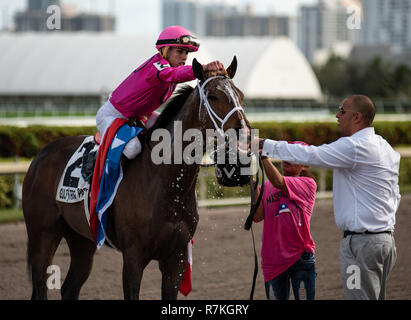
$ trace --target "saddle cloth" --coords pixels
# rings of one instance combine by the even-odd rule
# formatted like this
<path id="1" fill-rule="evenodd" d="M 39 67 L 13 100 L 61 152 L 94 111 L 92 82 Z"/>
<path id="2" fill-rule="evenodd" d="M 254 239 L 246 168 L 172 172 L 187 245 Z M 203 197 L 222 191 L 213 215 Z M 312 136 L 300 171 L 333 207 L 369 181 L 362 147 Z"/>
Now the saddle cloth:
<path id="1" fill-rule="evenodd" d="M 113 201 L 122 178 L 123 174 L 120 162 L 122 152 L 127 142 L 140 133 L 143 129 L 127 125 L 125 119 L 116 119 L 109 128 L 100 146 L 96 144 L 93 136 L 87 136 L 70 158 L 60 179 L 56 195 L 56 200 L 61 202 L 70 203 L 74 203 L 84 201 L 84 212 L 91 229 L 92 234 L 99 250 L 105 241 L 105 233 L 107 218 L 107 211 Z"/>

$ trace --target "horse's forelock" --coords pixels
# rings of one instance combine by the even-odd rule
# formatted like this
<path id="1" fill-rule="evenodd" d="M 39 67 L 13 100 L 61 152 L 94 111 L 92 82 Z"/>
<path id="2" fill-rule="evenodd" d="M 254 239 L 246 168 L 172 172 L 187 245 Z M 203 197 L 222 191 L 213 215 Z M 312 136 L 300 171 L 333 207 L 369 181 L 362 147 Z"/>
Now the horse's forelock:
<path id="1" fill-rule="evenodd" d="M 217 71 L 209 71 L 205 73 L 205 79 L 216 76 L 227 76 L 228 74 L 226 70 L 227 69 L 220 69 Z"/>

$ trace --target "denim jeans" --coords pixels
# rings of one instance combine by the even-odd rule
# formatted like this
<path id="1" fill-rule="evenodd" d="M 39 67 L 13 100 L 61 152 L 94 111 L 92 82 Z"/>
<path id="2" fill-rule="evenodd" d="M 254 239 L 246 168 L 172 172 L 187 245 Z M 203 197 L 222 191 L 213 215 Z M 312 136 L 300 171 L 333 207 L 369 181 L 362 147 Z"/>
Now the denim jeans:
<path id="1" fill-rule="evenodd" d="M 315 294 L 315 282 L 316 278 L 315 257 L 312 252 L 304 252 L 298 261 L 277 277 L 265 283 L 265 286 L 267 299 L 289 300 L 290 290 L 290 281 L 292 286 L 295 300 L 300 300 L 304 299 L 309 300 L 314 300 Z M 301 291 L 300 287 L 303 283 L 305 290 Z M 300 297 L 301 292 L 306 297 Z"/>

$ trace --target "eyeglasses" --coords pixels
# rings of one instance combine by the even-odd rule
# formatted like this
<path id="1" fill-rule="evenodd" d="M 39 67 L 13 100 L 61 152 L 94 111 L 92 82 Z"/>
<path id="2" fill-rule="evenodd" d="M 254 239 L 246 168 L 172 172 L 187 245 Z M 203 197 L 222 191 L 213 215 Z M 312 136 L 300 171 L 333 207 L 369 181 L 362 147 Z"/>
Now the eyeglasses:
<path id="1" fill-rule="evenodd" d="M 184 35 L 179 38 L 173 39 L 168 39 L 158 40 L 155 45 L 170 44 L 174 44 L 189 45 L 199 48 L 200 44 L 199 40 L 195 37 L 190 35 Z"/>
<path id="2" fill-rule="evenodd" d="M 349 111 L 355 113 L 359 111 L 356 111 L 348 109 L 343 109 L 343 107 L 341 106 L 338 107 L 338 112 L 342 113 L 340 114 L 343 115 L 347 112 Z"/>

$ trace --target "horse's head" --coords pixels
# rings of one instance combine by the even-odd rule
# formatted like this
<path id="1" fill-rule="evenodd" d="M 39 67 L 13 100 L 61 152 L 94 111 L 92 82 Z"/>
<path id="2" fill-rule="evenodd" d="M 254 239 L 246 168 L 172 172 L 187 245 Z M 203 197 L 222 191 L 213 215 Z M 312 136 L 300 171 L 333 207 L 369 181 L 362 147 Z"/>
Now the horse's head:
<path id="1" fill-rule="evenodd" d="M 237 60 L 235 56 L 227 69 L 220 70 L 216 72 L 205 72 L 201 64 L 195 59 L 193 61 L 193 70 L 198 80 L 199 109 L 198 113 L 203 129 L 215 129 L 217 136 L 217 151 L 214 158 L 217 162 L 216 169 L 216 173 L 219 183 L 227 186 L 242 185 L 248 182 L 249 175 L 240 174 L 240 170 L 251 165 L 245 161 L 241 161 L 245 158 L 249 159 L 250 142 L 249 137 L 251 128 L 243 109 L 242 105 L 244 94 L 234 84 L 232 80 L 236 72 L 237 66 Z"/>
<path id="2" fill-rule="evenodd" d="M 232 80 L 234 78 L 237 68 L 237 60 L 235 56 L 227 69 L 222 69 L 218 71 L 205 72 L 201 64 L 195 58 L 192 65 L 194 73 L 198 80 L 199 108 L 199 116 L 205 127 L 209 128 L 213 128 L 221 132 L 231 128 L 238 130 L 244 128 L 251 128 L 242 107 L 242 102 L 245 95 L 234 84 Z"/>

